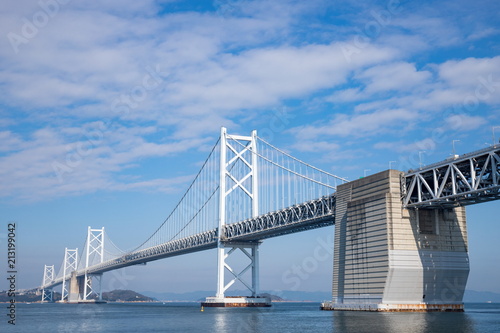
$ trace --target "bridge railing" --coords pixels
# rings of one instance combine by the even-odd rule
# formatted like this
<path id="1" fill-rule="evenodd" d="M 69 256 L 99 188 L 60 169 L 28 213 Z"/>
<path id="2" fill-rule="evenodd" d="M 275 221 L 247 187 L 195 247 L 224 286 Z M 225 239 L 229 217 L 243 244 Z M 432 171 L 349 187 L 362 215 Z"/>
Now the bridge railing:
<path id="1" fill-rule="evenodd" d="M 321 227 L 334 224 L 336 197 L 334 193 L 333 195 L 326 196 L 300 204 L 289 207 L 278 211 L 272 212 L 239 222 L 226 225 L 224 232 L 225 241 L 235 241 L 258 240 Z"/>

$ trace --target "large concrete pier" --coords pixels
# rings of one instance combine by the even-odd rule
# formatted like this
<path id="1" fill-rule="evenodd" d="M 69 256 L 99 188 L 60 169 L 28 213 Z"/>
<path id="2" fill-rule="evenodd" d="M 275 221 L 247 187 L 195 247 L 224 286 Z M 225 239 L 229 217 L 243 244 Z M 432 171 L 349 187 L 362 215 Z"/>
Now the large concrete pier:
<path id="1" fill-rule="evenodd" d="M 462 299 L 469 271 L 465 208 L 406 209 L 402 207 L 400 178 L 401 172 L 394 170 L 389 170 L 338 186 L 335 225 L 333 287 L 332 302 L 322 303 L 323 310 L 401 311 L 463 311 Z"/>
<path id="2" fill-rule="evenodd" d="M 87 299 L 84 297 L 85 289 L 85 276 L 81 276 L 77 277 L 76 271 L 72 272 L 69 284 L 70 287 L 67 301 L 64 303 L 89 304 L 101 304 L 106 302 L 101 299 L 100 294 L 98 299 Z"/>

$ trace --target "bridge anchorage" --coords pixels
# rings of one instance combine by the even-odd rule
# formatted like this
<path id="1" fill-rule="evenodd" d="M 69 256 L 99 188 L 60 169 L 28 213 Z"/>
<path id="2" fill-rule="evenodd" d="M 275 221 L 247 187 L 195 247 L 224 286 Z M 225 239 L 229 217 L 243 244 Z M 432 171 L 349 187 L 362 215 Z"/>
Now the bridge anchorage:
<path id="1" fill-rule="evenodd" d="M 447 160 L 405 173 L 394 170 L 389 170 L 339 186 L 336 194 L 338 204 L 336 208 L 334 245 L 333 300 L 322 304 L 323 310 L 404 311 L 463 311 L 463 296 L 469 272 L 469 265 L 465 206 L 500 199 L 500 145 L 491 147 L 461 156 L 454 156 Z"/>
<path id="2" fill-rule="evenodd" d="M 79 259 L 77 249 L 66 249 L 63 264 L 57 277 L 53 266 L 45 266 L 41 289 L 44 301 L 51 301 L 54 287 L 62 284 L 62 301 L 70 303 L 102 301 L 100 284 L 104 273 L 116 269 L 194 252 L 217 249 L 217 294 L 207 298 L 201 305 L 209 307 L 246 307 L 271 306 L 270 299 L 259 295 L 259 247 L 265 239 L 335 225 L 332 301 L 323 303 L 321 308 L 325 310 L 396 311 L 463 311 L 462 299 L 469 272 L 465 206 L 500 199 L 500 146 L 494 146 L 405 173 L 395 170 L 389 170 L 350 182 L 301 161 L 271 145 L 252 132 L 250 136 L 231 135 L 222 127 L 220 137 L 192 183 L 168 217 L 149 238 L 136 248 L 125 252 L 118 249 L 102 229 L 88 229 L 85 248 Z M 225 292 L 239 282 L 248 289 L 248 296 L 227 297 Z M 237 253 L 246 260 L 245 264 L 233 260 Z"/>

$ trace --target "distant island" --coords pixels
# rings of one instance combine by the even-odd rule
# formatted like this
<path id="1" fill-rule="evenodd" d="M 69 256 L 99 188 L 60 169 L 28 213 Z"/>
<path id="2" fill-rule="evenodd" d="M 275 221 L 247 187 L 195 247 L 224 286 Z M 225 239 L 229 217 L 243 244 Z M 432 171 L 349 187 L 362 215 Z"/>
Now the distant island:
<path id="1" fill-rule="evenodd" d="M 156 301 L 155 299 L 141 294 L 131 290 L 115 290 L 111 291 L 102 293 L 102 299 L 109 302 L 152 302 Z M 33 291 L 29 291 L 25 292 L 23 291 L 16 293 L 15 299 L 17 303 L 32 302 L 41 302 L 41 295 Z M 4 303 L 10 301 L 11 297 L 8 297 L 7 291 L 0 291 L 0 302 Z M 59 301 L 61 298 L 61 294 L 58 292 L 54 292 L 54 301 Z"/>
<path id="2" fill-rule="evenodd" d="M 141 294 L 131 290 L 114 290 L 109 292 L 103 292 L 102 299 L 109 302 L 152 302 L 156 301 L 155 299 Z"/>

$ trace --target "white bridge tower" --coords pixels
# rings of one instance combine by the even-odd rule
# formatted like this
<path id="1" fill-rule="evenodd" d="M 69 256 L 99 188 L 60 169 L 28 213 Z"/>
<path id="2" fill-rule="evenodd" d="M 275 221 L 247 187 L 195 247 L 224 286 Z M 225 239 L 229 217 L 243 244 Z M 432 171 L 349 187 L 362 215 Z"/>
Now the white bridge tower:
<path id="1" fill-rule="evenodd" d="M 101 263 L 104 261 L 104 227 L 100 229 L 93 229 L 89 226 L 86 245 L 85 268 L 85 272 L 83 293 L 82 297 L 83 301 L 89 300 L 90 296 L 94 294 L 98 296 L 98 301 L 102 301 L 102 290 L 101 286 L 102 274 L 93 274 L 88 272 L 88 267 L 94 264 Z"/>
<path id="2" fill-rule="evenodd" d="M 67 274 L 71 274 L 73 272 L 77 270 L 78 264 L 78 249 L 71 249 L 65 248 L 65 254 L 63 266 L 63 277 L 61 297 L 61 302 L 67 301 L 69 297 L 69 280 L 71 279 L 66 279 Z"/>
<path id="3" fill-rule="evenodd" d="M 53 302 L 53 292 L 52 287 L 48 288 L 45 288 L 46 284 L 47 285 L 54 280 L 54 265 L 45 265 L 44 268 L 44 273 L 42 287 L 43 285 L 41 303 L 48 302 Z"/>
<path id="4" fill-rule="evenodd" d="M 226 128 L 222 127 L 220 139 L 220 172 L 219 195 L 219 214 L 217 260 L 217 291 L 215 297 L 207 297 L 206 301 L 202 303 L 203 306 L 222 307 L 270 306 L 270 298 L 258 297 L 259 289 L 259 242 L 225 242 L 225 226 L 227 222 L 238 222 L 236 221 L 228 221 L 228 201 L 233 200 L 233 196 L 243 197 L 251 205 L 237 204 L 235 209 L 242 210 L 249 209 L 251 212 L 244 212 L 248 217 L 257 217 L 259 213 L 257 151 L 257 134 L 254 130 L 250 136 L 228 135 Z M 239 272 L 233 269 L 229 264 L 227 260 L 229 256 L 237 251 L 239 249 L 249 260 L 248 265 Z M 237 297 L 225 298 L 225 291 L 239 280 L 251 293 L 251 297 Z M 246 281 L 243 275 L 251 268 L 251 282 Z M 226 283 L 225 277 L 226 271 L 232 275 L 232 279 Z"/>

